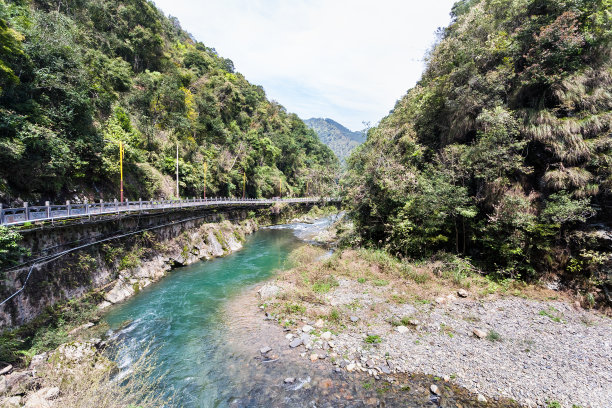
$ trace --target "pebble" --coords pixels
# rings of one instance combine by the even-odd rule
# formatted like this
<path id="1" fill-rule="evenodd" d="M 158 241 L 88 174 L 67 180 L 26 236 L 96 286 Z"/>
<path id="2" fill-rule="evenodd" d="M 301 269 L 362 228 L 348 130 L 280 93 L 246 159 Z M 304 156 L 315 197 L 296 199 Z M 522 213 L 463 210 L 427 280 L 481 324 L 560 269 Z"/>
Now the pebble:
<path id="1" fill-rule="evenodd" d="M 287 340 L 292 340 L 294 336 L 292 333 L 290 333 L 285 336 Z"/>
<path id="2" fill-rule="evenodd" d="M 296 338 L 289 344 L 291 348 L 295 348 L 303 344 L 303 342 L 301 338 Z"/>
<path id="3" fill-rule="evenodd" d="M 487 403 L 487 399 L 482 394 L 478 394 L 477 399 L 477 401 L 483 403 Z"/>
<path id="4" fill-rule="evenodd" d="M 321 338 L 324 340 L 328 341 L 330 340 L 332 336 L 331 332 L 327 331 L 323 333 L 322 332 Z"/>
<path id="5" fill-rule="evenodd" d="M 407 333 L 410 330 L 407 327 L 403 326 L 397 326 L 395 330 L 401 334 Z"/>
<path id="6" fill-rule="evenodd" d="M 433 384 L 430 387 L 431 394 L 432 393 L 438 395 L 440 395 L 439 389 L 437 385 Z"/>
<path id="7" fill-rule="evenodd" d="M 295 378 L 293 377 L 287 377 L 289 378 L 285 378 L 284 381 L 285 384 L 291 384 L 295 382 Z"/>
<path id="8" fill-rule="evenodd" d="M 313 330 L 315 329 L 311 326 L 309 325 L 305 325 L 302 327 L 302 331 L 305 333 L 309 333 Z"/>
<path id="9" fill-rule="evenodd" d="M 475 328 L 473 330 L 473 334 L 477 337 L 481 339 L 485 338 L 487 337 L 487 333 L 485 331 Z"/>
<path id="10" fill-rule="evenodd" d="M 9 364 L 8 365 L 1 369 L 0 371 L 0 375 L 4 375 L 10 372 L 13 368 L 13 366 Z"/>
<path id="11" fill-rule="evenodd" d="M 310 360 L 313 362 L 318 360 L 319 359 L 319 355 L 316 353 L 314 353 L 310 355 Z"/>
<path id="12" fill-rule="evenodd" d="M 268 346 L 265 346 L 261 348 L 260 351 L 261 354 L 266 354 L 272 350 L 272 348 Z"/>
<path id="13" fill-rule="evenodd" d="M 469 296 L 469 292 L 467 290 L 463 289 L 459 289 L 457 292 L 457 295 L 460 297 L 465 298 Z"/>
<path id="14" fill-rule="evenodd" d="M 323 320 L 322 319 L 318 319 L 314 325 L 316 328 L 320 328 L 324 327 L 324 323 L 325 324 Z"/>
<path id="15" fill-rule="evenodd" d="M 352 363 L 350 365 L 349 363 L 346 367 L 347 372 L 351 372 L 355 371 L 357 367 L 356 364 Z"/>
<path id="16" fill-rule="evenodd" d="M 350 316 L 350 318 L 351 322 L 355 323 L 355 322 L 359 321 L 359 317 L 355 316 Z"/>

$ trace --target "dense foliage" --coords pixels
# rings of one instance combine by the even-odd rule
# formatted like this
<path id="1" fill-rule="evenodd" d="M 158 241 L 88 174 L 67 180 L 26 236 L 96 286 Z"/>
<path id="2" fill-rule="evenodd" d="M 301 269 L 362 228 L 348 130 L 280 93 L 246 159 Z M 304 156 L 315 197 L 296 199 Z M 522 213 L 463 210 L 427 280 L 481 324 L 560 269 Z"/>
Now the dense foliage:
<path id="1" fill-rule="evenodd" d="M 362 239 L 401 256 L 421 257 L 443 249 L 470 256 L 501 276 L 535 278 L 546 272 L 588 277 L 595 286 L 604 287 L 612 269 L 610 219 L 612 176 L 612 0 L 463 0 L 454 5 L 452 25 L 440 32 L 439 40 L 428 56 L 428 64 L 421 81 L 398 102 L 390 115 L 368 133 L 368 141 L 349 158 L 350 171 L 345 181 L 348 196 Z"/>
<path id="2" fill-rule="evenodd" d="M 365 141 L 365 131 L 352 131 L 332 119 L 312 118 L 305 121 L 306 125 L 315 131 L 321 141 L 328 146 L 343 163 L 350 154 L 357 146 Z"/>
<path id="3" fill-rule="evenodd" d="M 209 196 L 241 195 L 243 175 L 246 171 L 247 196 L 277 196 L 281 179 L 284 194 L 303 194 L 307 181 L 323 194 L 334 177 L 337 161 L 333 154 L 296 115 L 287 113 L 278 103 L 268 101 L 262 87 L 252 85 L 240 74 L 235 72 L 232 63 L 182 30 L 176 19 L 165 17 L 151 2 L 144 0 L 23 0 L 6 2 L 0 1 L 0 202 L 9 203 L 18 199 L 37 201 L 82 198 L 118 198 L 119 172 L 119 141 L 125 144 L 125 189 L 128 199 L 174 196 L 175 148 L 179 144 L 180 196 L 201 196 L 204 189 L 204 163 L 208 164 L 207 191 Z"/>

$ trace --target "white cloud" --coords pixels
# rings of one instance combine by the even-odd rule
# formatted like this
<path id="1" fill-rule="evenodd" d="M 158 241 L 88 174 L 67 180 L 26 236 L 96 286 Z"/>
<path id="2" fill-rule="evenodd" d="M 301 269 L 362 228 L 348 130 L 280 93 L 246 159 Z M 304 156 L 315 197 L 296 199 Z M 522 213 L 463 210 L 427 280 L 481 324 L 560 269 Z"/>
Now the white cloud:
<path id="1" fill-rule="evenodd" d="M 270 98 L 277 100 L 289 110 L 303 117 L 330 117 L 354 130 L 362 128 L 362 121 L 377 122 L 391 110 L 396 102 L 419 78 L 422 72 L 424 55 L 434 42 L 436 29 L 449 23 L 449 12 L 455 0 L 197 0 L 155 0 L 156 4 L 166 13 L 177 17 L 185 29 L 193 34 L 196 39 L 217 50 L 224 57 L 232 59 L 238 71 L 244 74 L 250 82 L 262 85 Z"/>

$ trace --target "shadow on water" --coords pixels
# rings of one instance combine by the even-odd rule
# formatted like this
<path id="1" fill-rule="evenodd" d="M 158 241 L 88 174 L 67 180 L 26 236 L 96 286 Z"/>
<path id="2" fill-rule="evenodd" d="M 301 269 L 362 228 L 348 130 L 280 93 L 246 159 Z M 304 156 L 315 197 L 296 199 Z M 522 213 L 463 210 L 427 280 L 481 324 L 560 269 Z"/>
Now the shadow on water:
<path id="1" fill-rule="evenodd" d="M 428 389 L 431 379 L 414 376 L 395 377 L 394 382 L 374 381 L 371 377 L 336 371 L 328 359 L 312 363 L 287 347 L 282 328 L 271 322 L 263 320 L 253 296 L 239 296 L 241 292 L 268 278 L 284 266 L 288 253 L 305 243 L 297 237 L 307 237 L 313 228 L 319 229 L 333 220 L 329 219 L 313 224 L 299 224 L 263 229 L 248 237 L 243 250 L 225 257 L 176 269 L 161 281 L 144 289 L 135 297 L 109 311 L 105 318 L 111 328 L 110 335 L 122 343 L 117 363 L 123 371 L 148 347 L 156 350 L 155 356 L 158 373 L 165 375 L 159 392 L 172 397 L 172 407 L 297 407 L 410 406 L 438 406 L 430 397 Z M 442 407 L 461 407 L 461 390 L 445 386 Z M 258 349 L 264 345 L 274 348 L 264 359 Z M 288 376 L 296 379 L 290 384 L 283 382 Z"/>

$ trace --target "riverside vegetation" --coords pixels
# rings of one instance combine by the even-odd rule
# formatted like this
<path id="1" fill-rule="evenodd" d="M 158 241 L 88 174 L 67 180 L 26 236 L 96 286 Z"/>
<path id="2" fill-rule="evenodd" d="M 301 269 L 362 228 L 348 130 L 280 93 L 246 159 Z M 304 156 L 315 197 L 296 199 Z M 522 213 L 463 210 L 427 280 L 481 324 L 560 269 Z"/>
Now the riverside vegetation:
<path id="1" fill-rule="evenodd" d="M 612 17 L 610 0 L 461 0 L 452 8 L 453 23 L 439 32 L 439 40 L 428 55 L 426 70 L 418 84 L 399 100 L 390 115 L 369 132 L 367 141 L 349 159 L 349 172 L 344 181 L 349 206 L 362 244 L 386 249 L 395 256 L 421 258 L 446 250 L 469 258 L 498 277 L 534 280 L 546 277 L 576 288 L 585 303 L 612 304 L 612 237 L 609 226 L 612 191 Z"/>

